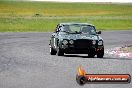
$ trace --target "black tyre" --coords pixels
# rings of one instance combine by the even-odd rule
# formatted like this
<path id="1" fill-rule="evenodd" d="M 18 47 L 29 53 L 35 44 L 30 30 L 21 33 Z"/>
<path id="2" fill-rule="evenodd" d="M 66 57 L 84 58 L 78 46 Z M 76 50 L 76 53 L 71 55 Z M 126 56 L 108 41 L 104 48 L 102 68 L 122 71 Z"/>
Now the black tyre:
<path id="1" fill-rule="evenodd" d="M 84 85 L 86 82 L 86 78 L 84 76 L 80 76 L 76 75 L 76 80 L 79 85 Z"/>
<path id="2" fill-rule="evenodd" d="M 58 47 L 57 51 L 57 55 L 60 56 L 64 56 L 64 52 L 62 51 L 63 50 Z"/>
<path id="3" fill-rule="evenodd" d="M 56 55 L 56 51 L 51 47 L 50 48 L 50 54 L 52 55 Z"/>
<path id="4" fill-rule="evenodd" d="M 97 53 L 97 58 L 103 58 L 104 54 L 104 49 L 100 51 Z"/>

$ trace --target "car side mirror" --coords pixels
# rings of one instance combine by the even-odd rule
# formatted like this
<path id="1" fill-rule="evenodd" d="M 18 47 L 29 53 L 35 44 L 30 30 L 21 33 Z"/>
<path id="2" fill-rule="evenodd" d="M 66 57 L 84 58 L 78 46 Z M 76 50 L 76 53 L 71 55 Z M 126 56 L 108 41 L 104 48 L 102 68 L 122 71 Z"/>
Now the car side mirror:
<path id="1" fill-rule="evenodd" d="M 98 31 L 97 34 L 101 34 L 101 31 Z"/>
<path id="2" fill-rule="evenodd" d="M 53 33 L 58 33 L 60 31 L 57 30 Z"/>

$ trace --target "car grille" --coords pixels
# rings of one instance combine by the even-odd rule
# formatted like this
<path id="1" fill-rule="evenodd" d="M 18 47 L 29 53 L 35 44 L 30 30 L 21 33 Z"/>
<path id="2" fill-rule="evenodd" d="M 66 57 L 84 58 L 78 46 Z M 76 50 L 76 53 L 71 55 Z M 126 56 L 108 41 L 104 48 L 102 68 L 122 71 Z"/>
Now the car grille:
<path id="1" fill-rule="evenodd" d="M 79 39 L 74 41 L 76 42 L 74 43 L 76 48 L 87 48 L 91 46 L 92 44 L 92 40 L 83 39 Z"/>

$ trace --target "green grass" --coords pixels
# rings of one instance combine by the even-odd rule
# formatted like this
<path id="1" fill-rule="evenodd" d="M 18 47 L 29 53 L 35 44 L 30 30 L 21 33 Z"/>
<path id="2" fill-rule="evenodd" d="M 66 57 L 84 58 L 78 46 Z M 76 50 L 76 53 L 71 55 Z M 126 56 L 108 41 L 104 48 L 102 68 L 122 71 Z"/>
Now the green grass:
<path id="1" fill-rule="evenodd" d="M 37 31 L 53 31 L 58 23 L 63 22 L 87 22 L 95 25 L 98 30 L 132 30 L 132 4 L 113 4 L 107 3 L 103 4 L 95 3 L 63 3 L 43 2 L 22 2 L 0 1 L 0 32 L 18 32 Z"/>

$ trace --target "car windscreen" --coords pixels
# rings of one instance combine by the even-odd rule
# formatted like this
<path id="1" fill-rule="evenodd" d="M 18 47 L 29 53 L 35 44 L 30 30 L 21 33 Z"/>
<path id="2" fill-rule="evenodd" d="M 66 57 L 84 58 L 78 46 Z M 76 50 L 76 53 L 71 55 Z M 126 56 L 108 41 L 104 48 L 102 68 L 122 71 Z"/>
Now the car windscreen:
<path id="1" fill-rule="evenodd" d="M 74 33 L 85 33 L 92 34 L 96 34 L 96 31 L 94 26 L 88 25 L 82 25 L 78 24 L 75 24 L 71 25 L 63 25 L 63 32 Z"/>

